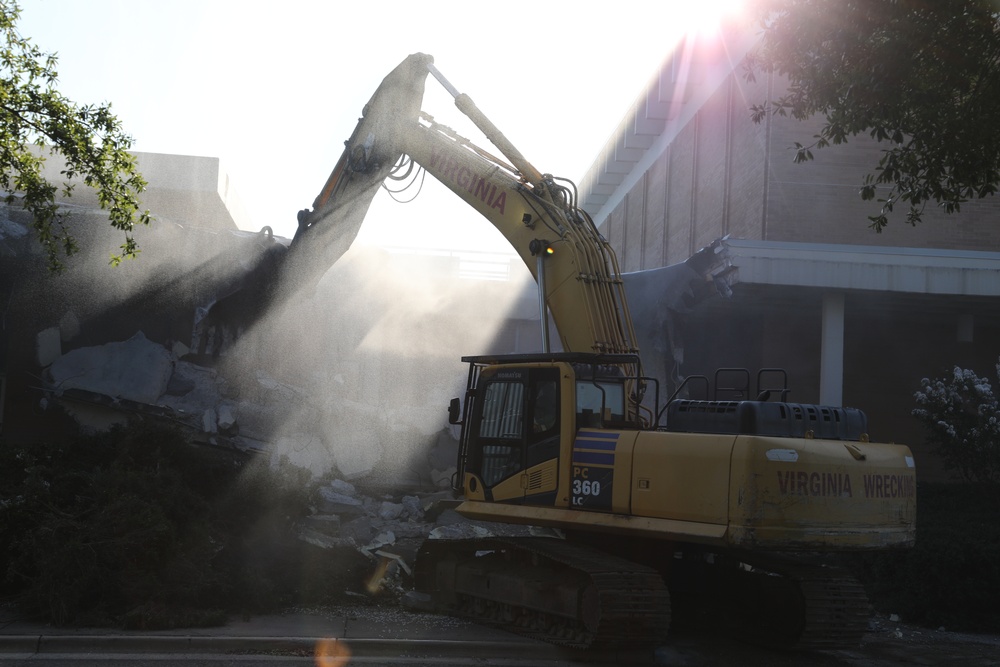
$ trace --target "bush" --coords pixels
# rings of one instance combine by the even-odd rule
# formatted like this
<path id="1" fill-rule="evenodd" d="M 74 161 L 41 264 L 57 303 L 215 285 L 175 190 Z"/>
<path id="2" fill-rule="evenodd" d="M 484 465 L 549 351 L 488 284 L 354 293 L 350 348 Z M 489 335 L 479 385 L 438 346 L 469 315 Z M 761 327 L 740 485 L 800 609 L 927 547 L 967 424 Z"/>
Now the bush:
<path id="1" fill-rule="evenodd" d="M 950 630 L 977 632 L 995 632 L 1000 625 L 1000 609 L 995 602 L 1000 596 L 1000 489 L 995 485 L 919 483 L 917 493 L 918 516 L 915 548 L 909 550 L 860 555 L 854 559 L 858 575 L 866 587 L 877 610 L 886 614 L 898 613 L 907 621 L 933 628 L 944 626 Z"/>
<path id="2" fill-rule="evenodd" d="M 291 533 L 296 520 L 308 513 L 311 488 L 307 472 L 289 468 L 271 471 L 264 462 L 245 459 L 236 452 L 189 445 L 174 431 L 137 424 L 64 445 L 42 443 L 24 448 L 0 443 L 0 594 L 31 616 L 57 624 L 109 624 L 132 627 L 170 627 L 219 623 L 227 612 L 262 612 L 298 600 L 304 584 L 296 574 L 304 547 Z M 327 589 L 314 579 L 307 585 L 313 599 L 321 598 Z"/>
<path id="3" fill-rule="evenodd" d="M 912 412 L 926 428 L 928 443 L 936 449 L 948 469 L 958 472 L 964 480 L 1000 484 L 1000 404 L 989 381 L 979 377 L 972 371 L 955 367 L 951 377 L 932 380 L 925 378 L 921 381 L 922 388 L 914 394 L 918 407 Z M 1000 378 L 1000 363 L 996 368 Z"/>

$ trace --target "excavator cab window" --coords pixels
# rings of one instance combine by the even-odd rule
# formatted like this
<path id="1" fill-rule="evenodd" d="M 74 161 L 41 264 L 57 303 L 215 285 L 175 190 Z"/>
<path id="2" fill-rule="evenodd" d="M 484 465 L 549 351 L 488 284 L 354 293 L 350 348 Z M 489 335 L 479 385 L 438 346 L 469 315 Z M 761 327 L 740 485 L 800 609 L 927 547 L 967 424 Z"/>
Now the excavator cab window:
<path id="1" fill-rule="evenodd" d="M 560 409 L 558 372 L 554 369 L 536 369 L 530 373 L 532 398 L 531 405 L 532 431 L 527 438 L 527 454 L 526 467 L 528 468 L 557 456 L 559 449 L 559 417 Z"/>
<path id="2" fill-rule="evenodd" d="M 482 398 L 473 429 L 476 444 L 471 452 L 470 471 L 477 471 L 484 485 L 489 488 L 531 466 L 558 455 L 559 437 L 559 375 L 556 369 L 543 368 L 502 369 L 495 373 L 485 373 L 480 385 Z"/>
<path id="3" fill-rule="evenodd" d="M 620 380 L 581 380 L 576 383 L 576 402 L 577 422 L 579 427 L 600 427 L 603 422 L 619 422 L 624 420 L 625 410 L 625 395 L 624 386 Z"/>
<path id="4" fill-rule="evenodd" d="M 558 414 L 558 379 L 547 379 L 536 382 L 533 387 L 534 399 L 532 403 L 532 416 L 533 432 L 537 434 L 548 433 L 556 426 Z"/>
<path id="5" fill-rule="evenodd" d="M 486 384 L 484 394 L 482 414 L 479 424 L 478 440 L 482 445 L 482 458 L 481 479 L 488 488 L 521 469 L 521 449 L 524 427 L 524 406 L 525 382 L 501 377 Z"/>

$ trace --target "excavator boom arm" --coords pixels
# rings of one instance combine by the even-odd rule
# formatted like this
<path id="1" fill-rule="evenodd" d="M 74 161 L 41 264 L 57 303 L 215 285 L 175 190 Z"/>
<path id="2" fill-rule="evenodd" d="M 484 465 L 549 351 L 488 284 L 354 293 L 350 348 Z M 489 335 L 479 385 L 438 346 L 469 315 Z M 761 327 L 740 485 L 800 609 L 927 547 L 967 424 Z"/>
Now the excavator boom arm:
<path id="1" fill-rule="evenodd" d="M 300 226 L 289 253 L 328 267 L 346 251 L 356 236 L 375 192 L 401 158 L 409 157 L 485 217 L 503 234 L 537 280 L 539 267 L 544 267 L 544 298 L 556 324 L 564 351 L 635 354 L 635 340 L 616 257 L 587 214 L 575 206 L 575 192 L 535 169 L 465 94 L 459 94 L 434 66 L 431 56 L 413 53 L 389 74 L 373 95 L 334 170 L 314 204 L 313 210 L 300 213 Z M 432 73 L 455 98 L 456 106 L 474 122 L 512 165 L 504 162 L 421 113 L 420 108 L 427 73 Z M 538 253 L 545 253 L 545 262 L 538 262 Z M 311 257 L 323 252 L 323 262 Z"/>

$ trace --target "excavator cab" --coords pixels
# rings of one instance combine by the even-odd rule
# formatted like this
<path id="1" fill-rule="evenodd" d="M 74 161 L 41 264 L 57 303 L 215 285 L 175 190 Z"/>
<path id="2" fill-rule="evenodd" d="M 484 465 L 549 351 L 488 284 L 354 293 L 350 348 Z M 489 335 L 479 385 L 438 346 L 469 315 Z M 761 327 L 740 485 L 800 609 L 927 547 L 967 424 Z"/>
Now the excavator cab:
<path id="1" fill-rule="evenodd" d="M 551 484 L 547 483 L 547 474 L 537 472 L 554 466 L 559 453 L 563 423 L 567 421 L 561 408 L 561 399 L 565 392 L 563 378 L 564 370 L 557 365 L 534 362 L 522 364 L 493 364 L 474 368 L 473 382 L 466 394 L 466 418 L 463 422 L 461 459 L 464 467 L 459 476 L 469 493 L 493 501 L 522 503 L 529 496 L 555 492 L 555 476 L 551 475 Z M 525 480 L 530 470 L 534 479 Z"/>
<path id="2" fill-rule="evenodd" d="M 638 380 L 626 373 L 627 363 L 635 361 L 630 355 L 594 355 L 571 353 L 555 353 L 466 358 L 470 369 L 463 419 L 459 419 L 459 403 L 456 398 L 449 407 L 452 422 L 463 425 L 459 458 L 459 490 L 468 497 L 485 501 L 546 506 L 558 505 L 557 490 L 569 486 L 569 462 L 579 457 L 574 451 L 581 429 L 640 428 L 639 422 L 629 414 L 630 392 Z"/>

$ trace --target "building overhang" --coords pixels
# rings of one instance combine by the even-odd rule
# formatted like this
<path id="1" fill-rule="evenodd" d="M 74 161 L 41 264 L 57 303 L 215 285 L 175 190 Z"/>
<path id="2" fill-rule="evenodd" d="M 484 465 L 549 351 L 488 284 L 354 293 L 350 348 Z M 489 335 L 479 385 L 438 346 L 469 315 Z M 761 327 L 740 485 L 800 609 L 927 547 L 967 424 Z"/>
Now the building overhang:
<path id="1" fill-rule="evenodd" d="M 728 239 L 727 243 L 732 263 L 738 270 L 735 282 L 742 284 L 807 287 L 842 290 L 858 290 L 915 294 L 987 297 L 1000 297 L 1000 253 L 938 249 L 777 242 Z"/>

